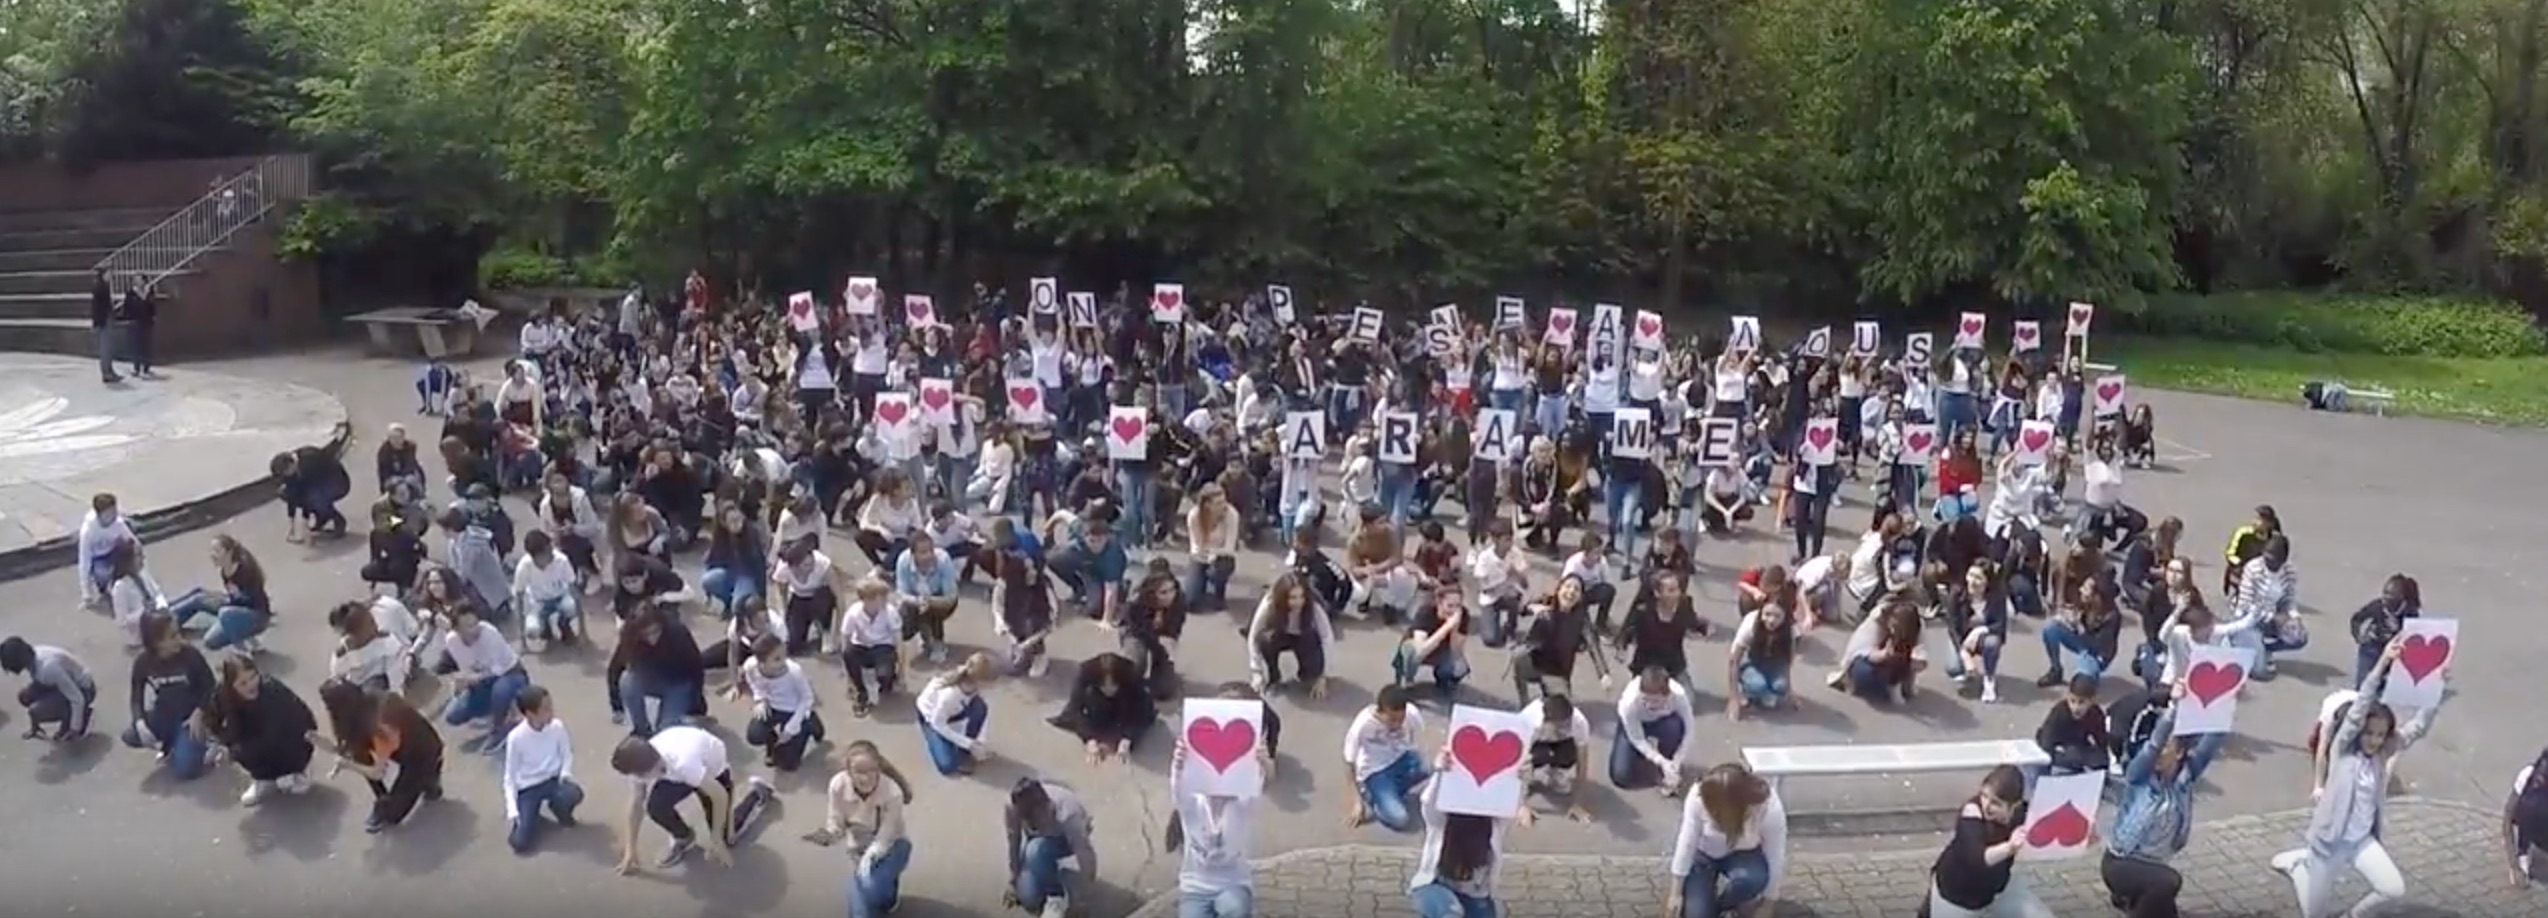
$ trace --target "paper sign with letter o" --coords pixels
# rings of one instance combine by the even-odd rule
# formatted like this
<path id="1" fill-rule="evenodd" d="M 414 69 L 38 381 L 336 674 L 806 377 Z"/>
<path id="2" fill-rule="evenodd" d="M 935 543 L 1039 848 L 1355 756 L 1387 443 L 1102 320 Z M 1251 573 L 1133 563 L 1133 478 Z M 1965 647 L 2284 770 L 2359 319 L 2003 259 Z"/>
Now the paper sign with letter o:
<path id="1" fill-rule="evenodd" d="M 906 325 L 913 328 L 927 327 L 937 324 L 933 298 L 927 294 L 905 294 L 904 299 L 904 317 Z"/>
<path id="2" fill-rule="evenodd" d="M 1896 465 L 1925 467 L 1931 462 L 1940 444 L 1938 429 L 1935 424 L 1907 424 L 1902 427 L 1900 446 L 1896 456 Z"/>
<path id="3" fill-rule="evenodd" d="M 1535 725 L 1529 724 L 1517 713 L 1457 704 L 1450 713 L 1447 746 L 1449 763 L 1435 779 L 1442 782 L 1436 801 L 1444 812 L 1501 818 L 1513 817 L 1522 804 L 1524 789 L 1521 768 L 1526 756 L 1528 740 Z"/>
<path id="4" fill-rule="evenodd" d="M 1799 439 L 1797 453 L 1799 461 L 1815 466 L 1829 466 L 1836 462 L 1838 442 L 1838 426 L 1836 417 L 1817 417 L 1807 421 Z"/>
<path id="5" fill-rule="evenodd" d="M 2068 337 L 2086 337 L 2089 333 L 2095 312 L 2095 305 L 2084 302 L 2073 302 L 2068 305 L 2066 331 Z"/>
<path id="6" fill-rule="evenodd" d="M 2105 418 L 2120 416 L 2125 412 L 2127 380 L 2124 375 L 2114 374 L 2097 377 L 2092 390 L 2094 417 Z"/>
<path id="7" fill-rule="evenodd" d="M 2027 822 L 2020 830 L 2020 861 L 2058 860 L 2077 857 L 2100 850 L 2095 831 L 2106 775 L 2100 770 L 2082 774 L 2039 777 L 2035 782 L 2028 801 Z"/>
<path id="8" fill-rule="evenodd" d="M 1044 390 L 1038 382 L 1031 378 L 1012 378 L 1005 381 L 1004 387 L 1006 408 L 1005 415 L 1010 422 L 1021 424 L 1034 424 L 1045 423 L 1048 417 Z"/>
<path id="9" fill-rule="evenodd" d="M 1829 326 L 1815 328 L 1809 332 L 1802 343 L 1801 353 L 1806 357 L 1817 358 L 1829 357 L 1830 349 L 1831 331 Z"/>
<path id="10" fill-rule="evenodd" d="M 801 291 L 790 295 L 788 302 L 788 316 L 791 327 L 800 332 L 809 332 L 817 330 L 821 325 L 814 293 Z"/>
<path id="11" fill-rule="evenodd" d="M 1860 356 L 1868 356 L 1876 354 L 1881 348 L 1882 327 L 1880 322 L 1869 320 L 1859 320 L 1853 323 L 1851 353 Z"/>
<path id="12" fill-rule="evenodd" d="M 1051 315 L 1059 312 L 1061 305 L 1061 296 L 1057 278 L 1049 277 L 1030 278 L 1029 302 L 1032 313 L 1040 315 Z"/>
<path id="13" fill-rule="evenodd" d="M 1294 411 L 1287 413 L 1282 432 L 1285 456 L 1294 459 L 1317 460 L 1325 457 L 1327 436 L 1325 412 L 1319 411 Z"/>
<path id="14" fill-rule="evenodd" d="M 1171 778 L 1180 793 L 1249 798 L 1261 795 L 1265 780 L 1259 755 L 1263 747 L 1263 701 L 1195 698 L 1184 702 L 1180 735 L 1184 752 L 1178 773 Z"/>
<path id="15" fill-rule="evenodd" d="M 1953 346 L 1958 349 L 1982 349 L 1986 347 L 1987 315 L 1979 312 L 1965 312 L 1960 315 L 1953 339 Z"/>
<path id="16" fill-rule="evenodd" d="M 2022 466 L 2039 466 L 2048 461 L 2051 447 L 2057 438 L 2054 425 L 2050 421 L 2028 420 L 2022 423 L 2012 445 L 2016 463 Z"/>
<path id="17" fill-rule="evenodd" d="M 1098 327 L 1096 296 L 1093 292 L 1075 291 L 1066 294 L 1065 300 L 1069 324 L 1075 328 L 1093 329 Z"/>
<path id="18" fill-rule="evenodd" d="M 1909 364 L 1920 366 L 1928 366 L 1933 356 L 1933 334 L 1928 332 L 1917 332 L 1906 335 L 1904 359 Z"/>
<path id="19" fill-rule="evenodd" d="M 1137 461 L 1148 458 L 1149 433 L 1146 408 L 1138 406 L 1115 406 L 1110 409 L 1105 435 L 1110 459 Z"/>
<path id="20" fill-rule="evenodd" d="M 2175 704 L 2174 735 L 2183 736 L 2233 732 L 2239 693 L 2247 678 L 2246 667 L 2247 654 L 2243 649 L 2212 646 L 2198 646 L 2191 649 L 2186 660 L 2186 671 L 2180 675 L 2185 691 Z"/>
<path id="21" fill-rule="evenodd" d="M 1522 298 L 1508 295 L 1500 295 L 1496 297 L 1496 311 L 1495 330 L 1526 328 L 1527 318 L 1525 302 Z"/>
<path id="22" fill-rule="evenodd" d="M 1269 285 L 1266 289 L 1266 298 L 1270 311 L 1278 323 L 1289 326 L 1297 320 L 1292 289 L 1286 285 Z"/>
<path id="23" fill-rule="evenodd" d="M 2439 706 L 2446 692 L 2449 668 L 2458 644 L 2459 625 L 2456 619 L 2418 618 L 2404 621 L 2399 636 L 2401 646 L 2387 676 L 2380 700 L 2394 709 L 2428 710 Z"/>
<path id="24" fill-rule="evenodd" d="M 1761 346 L 1762 336 L 1758 318 L 1754 316 L 1738 315 L 1731 318 L 1727 347 L 1728 353 L 1746 353 L 1758 350 Z"/>
<path id="25" fill-rule="evenodd" d="M 2039 322 L 2032 320 L 2016 320 L 2012 327 L 2012 351 L 2020 353 L 2038 350 L 2041 346 L 2041 331 Z"/>
<path id="26" fill-rule="evenodd" d="M 1479 409 L 1472 454 L 1474 458 L 1498 462 L 1507 461 L 1513 457 L 1513 445 L 1518 429 L 1518 417 L 1515 409 Z"/>
<path id="27" fill-rule="evenodd" d="M 1549 310 L 1542 341 L 1571 349 L 1575 340 L 1577 329 L 1577 315 L 1575 310 L 1570 308 L 1557 308 Z"/>
<path id="28" fill-rule="evenodd" d="M 919 383 L 917 394 L 921 409 L 922 419 L 931 425 L 948 425 L 954 420 L 953 380 L 938 378 L 922 378 Z"/>
<path id="29" fill-rule="evenodd" d="M 1156 283 L 1150 301 L 1153 322 L 1163 323 L 1178 323 L 1185 319 L 1185 293 L 1181 284 L 1173 283 Z"/>
<path id="30" fill-rule="evenodd" d="M 1666 349 L 1664 320 L 1660 314 L 1644 310 L 1636 311 L 1631 337 L 1632 346 L 1639 349 L 1661 351 Z"/>
<path id="31" fill-rule="evenodd" d="M 844 299 L 849 315 L 877 316 L 880 300 L 880 287 L 875 277 L 849 277 L 844 290 Z"/>

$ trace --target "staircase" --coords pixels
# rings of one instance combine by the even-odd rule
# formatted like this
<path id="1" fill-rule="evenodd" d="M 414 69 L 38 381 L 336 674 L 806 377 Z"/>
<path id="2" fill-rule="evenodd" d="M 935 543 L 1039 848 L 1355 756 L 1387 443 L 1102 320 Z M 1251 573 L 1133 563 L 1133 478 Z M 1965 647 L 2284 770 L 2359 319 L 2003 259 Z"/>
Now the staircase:
<path id="1" fill-rule="evenodd" d="M 197 339 L 193 332 L 206 324 L 188 312 L 211 313 L 194 302 L 222 291 L 201 289 L 208 274 L 256 271 L 259 259 L 244 249 L 270 249 L 260 222 L 308 193 L 308 164 L 300 157 L 270 157 L 225 178 L 183 207 L 63 209 L 0 213 L 0 351 L 31 351 L 87 355 L 96 351 L 89 304 L 97 270 L 104 269 L 116 294 L 133 285 L 154 286 L 161 296 L 161 350 L 181 354 L 218 348 L 220 342 Z"/>

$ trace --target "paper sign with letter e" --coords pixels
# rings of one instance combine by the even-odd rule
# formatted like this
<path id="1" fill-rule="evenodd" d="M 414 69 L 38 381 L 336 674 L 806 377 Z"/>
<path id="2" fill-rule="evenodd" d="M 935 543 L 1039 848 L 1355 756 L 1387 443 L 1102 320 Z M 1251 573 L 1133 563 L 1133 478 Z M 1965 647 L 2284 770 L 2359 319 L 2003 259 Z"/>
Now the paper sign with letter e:
<path id="1" fill-rule="evenodd" d="M 1825 358 L 1829 356 L 1830 350 L 1831 331 L 1829 326 L 1816 328 L 1808 333 L 1802 344 L 1801 352 L 1804 356 L 1812 358 Z"/>
<path id="2" fill-rule="evenodd" d="M 1185 752 L 1173 785 L 1182 793 L 1248 798 L 1260 796 L 1265 782 L 1259 753 L 1262 748 L 1263 701 L 1220 699 L 1190 699 L 1183 703 L 1183 724 L 1180 732 Z"/>
<path id="3" fill-rule="evenodd" d="M 1649 410 L 1642 408 L 1621 408 L 1614 413 L 1610 437 L 1612 454 L 1616 457 L 1642 459 L 1649 457 L 1655 438 L 1655 427 Z"/>
<path id="4" fill-rule="evenodd" d="M 1296 320 L 1295 308 L 1292 289 L 1286 285 L 1269 285 L 1266 289 L 1266 297 L 1271 313 L 1279 324 L 1292 325 Z"/>
<path id="5" fill-rule="evenodd" d="M 1150 300 L 1152 320 L 1159 323 L 1177 323 L 1184 321 L 1185 309 L 1185 299 L 1182 285 L 1174 283 L 1156 283 Z"/>
<path id="6" fill-rule="evenodd" d="M 1727 348 L 1728 353 L 1743 353 L 1758 350 L 1762 340 L 1760 325 L 1757 317 L 1737 315 L 1731 318 Z"/>
<path id="7" fill-rule="evenodd" d="M 2114 417 L 2124 414 L 2127 389 L 2127 378 L 2123 375 L 2104 375 L 2096 380 L 2092 391 L 2094 416 L 2098 418 Z"/>
<path id="8" fill-rule="evenodd" d="M 1415 413 L 1389 411 L 1378 414 L 1376 428 L 1378 437 L 1377 452 L 1380 461 L 1400 465 L 1411 465 L 1418 461 L 1421 417 Z"/>
<path id="9" fill-rule="evenodd" d="M 2068 305 L 2066 330 L 2068 337 L 2086 337 L 2089 333 L 2095 312 L 2095 305 L 2084 302 L 2073 302 Z"/>
<path id="10" fill-rule="evenodd" d="M 1512 459 L 1512 442 L 1519 424 L 1516 409 L 1479 409 L 1472 455 L 1478 459 L 1500 462 Z"/>
<path id="11" fill-rule="evenodd" d="M 1115 406 L 1110 409 L 1105 433 L 1110 459 L 1135 461 L 1147 459 L 1149 435 L 1146 409 L 1138 406 Z"/>
<path id="12" fill-rule="evenodd" d="M 922 378 L 919 383 L 917 394 L 921 409 L 923 420 L 932 425 L 947 425 L 953 423 L 954 413 L 953 381 L 948 379 Z"/>
<path id="13" fill-rule="evenodd" d="M 1006 417 L 1011 422 L 1021 424 L 1034 424 L 1045 423 L 1047 419 L 1047 410 L 1044 391 L 1038 382 L 1030 378 L 1013 378 L 1005 381 Z"/>
<path id="14" fill-rule="evenodd" d="M 1663 319 L 1659 314 L 1644 310 L 1638 310 L 1635 316 L 1635 321 L 1632 327 L 1632 347 L 1646 350 L 1661 351 L 1666 349 L 1664 323 Z"/>
<path id="15" fill-rule="evenodd" d="M 880 303 L 880 287 L 875 277 L 850 277 L 845 285 L 844 300 L 849 315 L 877 316 Z"/>
<path id="16" fill-rule="evenodd" d="M 2039 466 L 2048 461 L 2050 448 L 2056 438 L 2054 425 L 2050 421 L 2030 420 L 2023 422 L 2013 442 L 2013 456 L 2019 466 Z"/>
<path id="17" fill-rule="evenodd" d="M 1543 334 L 1543 341 L 1564 347 L 1572 348 L 1576 333 L 1576 311 L 1570 308 L 1556 308 L 1549 311 Z"/>
<path id="18" fill-rule="evenodd" d="M 1367 307 L 1355 307 L 1350 333 L 1354 340 L 1367 344 L 1377 344 L 1384 322 L 1384 316 L 1378 309 Z"/>
<path id="19" fill-rule="evenodd" d="M 1926 366 L 1931 360 L 1933 355 L 1933 334 L 1928 332 L 1919 332 L 1906 335 L 1904 360 L 1910 364 Z"/>
<path id="20" fill-rule="evenodd" d="M 1701 420 L 1696 448 L 1697 462 L 1704 467 L 1735 466 L 1739 455 L 1738 444 L 1739 420 L 1730 418 L 1707 418 Z"/>
<path id="21" fill-rule="evenodd" d="M 1075 328 L 1098 328 L 1096 295 L 1092 292 L 1078 291 L 1066 293 L 1065 300 L 1069 324 Z"/>
<path id="22" fill-rule="evenodd" d="M 2042 343 L 2040 337 L 2040 323 L 2034 320 L 2016 320 L 2012 327 L 2012 351 L 2020 353 L 2034 351 L 2040 349 Z"/>
<path id="23" fill-rule="evenodd" d="M 1953 340 L 1955 349 L 1983 349 L 1986 345 L 1987 316 L 1983 313 L 1975 312 L 1963 312 L 1960 317 Z"/>
<path id="24" fill-rule="evenodd" d="M 1876 354 L 1881 348 L 1882 327 L 1880 322 L 1868 320 L 1858 320 L 1853 325 L 1851 353 L 1860 356 L 1868 356 Z"/>
<path id="25" fill-rule="evenodd" d="M 1288 411 L 1282 430 L 1284 453 L 1288 458 L 1314 460 L 1324 458 L 1326 451 L 1326 418 L 1324 412 L 1316 411 Z"/>
<path id="26" fill-rule="evenodd" d="M 904 299 L 904 315 L 907 326 L 914 328 L 928 327 L 937 324 L 933 298 L 927 294 L 905 294 Z"/>
<path id="27" fill-rule="evenodd" d="M 1520 769 L 1526 753 L 1527 739 L 1535 726 L 1524 721 L 1521 714 L 1457 704 L 1449 717 L 1448 767 L 1434 779 L 1442 783 L 1435 800 L 1444 812 L 1499 818 L 1511 818 L 1523 804 L 1524 785 Z"/>
<path id="28" fill-rule="evenodd" d="M 1059 312 L 1061 305 L 1061 296 L 1057 278 L 1049 277 L 1030 278 L 1029 304 L 1032 312 L 1039 315 L 1053 315 Z"/>
<path id="29" fill-rule="evenodd" d="M 2400 648 L 2387 676 L 2380 700 L 2394 709 L 2430 710 L 2440 705 L 2445 695 L 2448 670 L 2455 654 L 2459 627 L 2455 619 L 2417 618 L 2405 620 L 2399 632 Z"/>
<path id="30" fill-rule="evenodd" d="M 1896 456 L 1896 465 L 1925 467 L 1930 463 L 1939 444 L 1938 430 L 1935 424 L 1906 424 L 1901 429 L 1901 444 Z"/>
<path id="31" fill-rule="evenodd" d="M 2017 857 L 2022 861 L 2042 861 L 2074 858 L 2100 850 L 2095 831 L 2106 776 L 2101 770 L 2083 774 L 2039 777 L 2035 782 L 2028 803 L 2028 819 L 2018 835 L 2024 840 Z"/>
<path id="32" fill-rule="evenodd" d="M 1815 466 L 1828 466 L 1835 463 L 1838 444 L 1838 426 L 1836 418 L 1820 417 L 1807 420 L 1797 447 L 1798 461 Z"/>
<path id="33" fill-rule="evenodd" d="M 815 297 L 812 292 L 800 292 L 790 294 L 788 302 L 788 316 L 791 327 L 799 332 L 809 332 L 817 330 L 820 324 Z"/>
<path id="34" fill-rule="evenodd" d="M 2237 648 L 2198 646 L 2189 651 L 2186 671 L 2181 677 L 2184 687 L 2183 696 L 2175 702 L 2174 735 L 2183 736 L 2233 732 L 2240 690 L 2247 680 L 2245 668 L 2246 652 Z"/>
<path id="35" fill-rule="evenodd" d="M 1495 299 L 1496 309 L 1495 330 L 1526 328 L 1527 323 L 1525 301 L 1520 297 L 1500 295 Z"/>
<path id="36" fill-rule="evenodd" d="M 914 406 L 911 394 L 895 392 L 878 394 L 873 408 L 873 422 L 881 429 L 880 433 L 889 438 L 894 437 L 914 420 Z"/>

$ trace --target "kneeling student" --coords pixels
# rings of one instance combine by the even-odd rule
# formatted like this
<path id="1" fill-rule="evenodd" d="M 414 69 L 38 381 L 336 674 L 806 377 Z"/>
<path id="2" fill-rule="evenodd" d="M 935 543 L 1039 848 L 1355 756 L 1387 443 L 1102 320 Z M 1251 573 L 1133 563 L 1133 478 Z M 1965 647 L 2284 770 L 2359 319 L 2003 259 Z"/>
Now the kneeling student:
<path id="1" fill-rule="evenodd" d="M 775 634 L 762 633 L 753 646 L 754 660 L 743 669 L 742 681 L 756 707 L 746 731 L 747 739 L 763 750 L 765 764 L 783 771 L 793 771 L 802 764 L 808 745 L 822 739 L 826 730 L 817 712 L 813 689 L 800 664 L 786 656 L 784 640 Z"/>
<path id="2" fill-rule="evenodd" d="M 658 869 L 676 866 L 704 844 L 679 812 L 679 804 L 696 796 L 709 823 L 705 848 L 710 858 L 721 865 L 731 863 L 730 844 L 747 832 L 773 793 L 764 778 L 752 777 L 744 794 L 737 799 L 725 742 L 704 730 L 685 725 L 667 727 L 646 738 L 631 736 L 622 740 L 611 755 L 612 770 L 631 779 L 634 789 L 621 830 L 619 873 L 628 874 L 636 871 L 636 842 L 642 814 L 670 833 L 671 845 L 657 861 Z"/>

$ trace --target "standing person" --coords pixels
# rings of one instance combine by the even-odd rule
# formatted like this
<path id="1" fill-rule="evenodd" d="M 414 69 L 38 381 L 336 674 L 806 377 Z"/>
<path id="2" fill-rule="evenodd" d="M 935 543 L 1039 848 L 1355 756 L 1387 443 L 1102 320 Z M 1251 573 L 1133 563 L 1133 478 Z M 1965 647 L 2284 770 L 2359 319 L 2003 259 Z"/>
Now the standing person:
<path id="1" fill-rule="evenodd" d="M 507 843 L 516 854 L 530 854 L 541 831 L 540 817 L 545 810 L 562 829 L 576 825 L 574 814 L 584 799 L 584 791 L 572 776 L 573 750 L 569 729 L 556 715 L 549 690 L 534 684 L 523 689 L 514 701 L 521 718 L 506 735 L 503 748 L 502 786 L 508 830 Z"/>
<path id="2" fill-rule="evenodd" d="M 115 358 L 114 293 L 106 270 L 103 266 L 96 268 L 90 296 L 90 319 L 100 375 L 102 383 L 111 385 L 123 381 L 112 364 Z"/>
<path id="3" fill-rule="evenodd" d="M 2187 844 L 2193 822 L 2193 773 L 2184 767 L 2186 744 L 2173 735 L 2175 706 L 2169 705 L 2160 713 L 2150 741 L 2135 752 L 2123 773 L 2124 788 L 2099 870 L 2113 905 L 2129 918 L 2176 918 L 2180 913 L 2176 901 L 2184 886 L 2184 876 L 2169 863 Z"/>
<path id="4" fill-rule="evenodd" d="M 187 643 L 175 620 L 163 611 L 149 611 L 136 620 L 143 650 L 132 663 L 129 694 L 132 722 L 119 738 L 126 747 L 154 750 L 171 777 L 184 781 L 202 777 L 210 768 L 206 714 L 218 684 L 212 670 L 202 653 Z"/>
<path id="5" fill-rule="evenodd" d="M 375 695 L 352 683 L 332 680 L 322 686 L 320 696 L 335 735 L 333 746 L 339 767 L 351 768 L 365 780 L 375 798 L 365 822 L 365 832 L 376 834 L 405 821 L 422 802 L 442 799 L 443 741 L 428 719 L 397 695 Z M 315 745 L 326 740 L 313 730 L 309 740 Z"/>
<path id="6" fill-rule="evenodd" d="M 1096 877 L 1098 853 L 1090 838 L 1092 818 L 1077 793 L 1058 783 L 1023 777 L 1011 789 L 1004 815 L 1007 860 L 1012 881 L 1003 898 L 1005 906 L 1021 908 L 1044 918 L 1062 918 L 1069 913 L 1072 879 L 1060 863 L 1066 858 L 1077 859 L 1077 873 L 1083 883 Z"/>
<path id="7" fill-rule="evenodd" d="M 855 864 L 849 891 L 849 918 L 878 918 L 898 908 L 901 877 L 908 868 L 914 849 L 906 831 L 905 812 L 915 795 L 907 778 L 869 741 L 852 742 L 843 755 L 841 770 L 832 777 L 826 787 L 827 806 L 824 826 L 806 838 L 825 847 L 840 842 Z"/>
<path id="8" fill-rule="evenodd" d="M 1787 867 L 1788 817 L 1774 788 L 1742 763 L 1727 763 L 1709 770 L 1686 800 L 1670 862 L 1672 880 L 1664 911 L 1666 918 L 1716 918 L 1729 914 L 1766 915 L 1771 912 Z"/>
<path id="9" fill-rule="evenodd" d="M 306 792 L 312 784 L 306 773 L 315 754 L 312 737 L 318 724 L 306 702 L 281 681 L 261 672 L 255 662 L 246 656 L 226 656 L 221 667 L 221 684 L 206 715 L 210 734 L 252 780 L 240 801 L 243 806 L 256 806 L 278 791 L 295 795 Z"/>
<path id="10" fill-rule="evenodd" d="M 137 282 L 127 288 L 115 311 L 116 317 L 126 325 L 128 359 L 132 365 L 132 376 L 143 379 L 158 379 L 155 369 L 155 331 L 157 307 L 156 289 L 146 288 Z"/>
<path id="11" fill-rule="evenodd" d="M 1428 782 L 1419 794 L 1426 835 L 1409 888 L 1410 905 L 1421 918 L 1491 918 L 1502 913 L 1496 897 L 1505 837 L 1511 818 L 1448 813 L 1439 805 L 1441 782 Z M 1452 768 L 1447 745 L 1434 764 L 1437 770 Z"/>
<path id="12" fill-rule="evenodd" d="M 41 738 L 47 725 L 60 724 L 49 739 L 58 742 L 74 742 L 86 736 L 92 720 L 97 694 L 95 683 L 85 664 L 64 648 L 32 644 L 21 637 L 13 636 L 0 641 L 0 672 L 27 676 L 29 681 L 17 696 L 30 721 L 24 738 Z"/>
<path id="13" fill-rule="evenodd" d="M 2025 843 L 2018 830 L 2025 822 L 2027 781 L 2016 766 L 2000 765 L 1988 772 L 1976 794 L 1961 808 L 1953 834 L 1934 865 L 1926 915 L 1930 918 L 2053 918 L 2054 914 L 2013 870 L 2017 855 Z"/>
<path id="14" fill-rule="evenodd" d="M 746 791 L 738 798 L 725 742 L 697 727 L 669 726 L 646 738 L 634 736 L 623 738 L 610 756 L 612 770 L 631 779 L 633 791 L 620 831 L 618 871 L 625 876 L 637 870 L 637 842 L 642 816 L 668 831 L 672 842 L 656 863 L 658 870 L 675 867 L 704 845 L 679 811 L 680 803 L 697 797 L 708 825 L 704 849 L 712 861 L 722 865 L 731 864 L 730 846 L 745 835 L 774 792 L 760 776 L 749 777 Z"/>
<path id="15" fill-rule="evenodd" d="M 2356 918 L 2365 918 L 2386 902 L 2405 896 L 2405 880 L 2379 837 L 2395 758 L 2426 735 L 2437 709 L 2423 709 L 2403 725 L 2388 706 L 2377 701 L 2402 644 L 2393 642 L 2325 742 L 2317 744 L 2314 773 L 2312 817 L 2303 834 L 2304 847 L 2275 854 L 2271 866 L 2290 877 L 2304 918 L 2331 918 L 2338 913 L 2333 899 L 2339 871 L 2349 868 L 2362 877 L 2371 890 L 2347 913 Z M 2253 567 L 2243 576 L 2256 576 Z"/>

